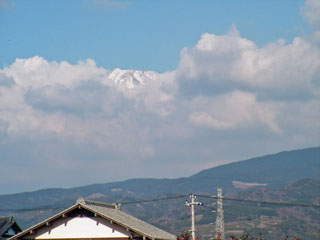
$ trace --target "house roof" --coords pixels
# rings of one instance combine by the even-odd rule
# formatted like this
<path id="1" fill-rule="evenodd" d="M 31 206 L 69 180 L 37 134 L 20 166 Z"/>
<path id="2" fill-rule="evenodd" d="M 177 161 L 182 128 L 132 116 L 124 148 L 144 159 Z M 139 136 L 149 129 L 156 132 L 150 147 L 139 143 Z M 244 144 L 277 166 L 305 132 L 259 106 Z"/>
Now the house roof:
<path id="1" fill-rule="evenodd" d="M 51 222 L 76 209 L 82 208 L 93 213 L 94 214 L 119 225 L 130 231 L 137 233 L 150 239 L 159 240 L 175 240 L 176 236 L 160 229 L 152 225 L 134 217 L 118 209 L 117 205 L 113 204 L 109 204 L 91 201 L 86 200 L 82 199 L 78 199 L 77 203 L 71 207 L 44 221 L 14 236 L 9 240 L 15 240 L 22 237 L 27 234 L 41 227 L 46 225 L 46 223 Z"/>
<path id="2" fill-rule="evenodd" d="M 140 234 L 148 237 L 152 239 L 176 239 L 176 236 L 162 230 L 154 226 L 134 217 L 125 213 L 124 212 L 114 208 L 105 207 L 104 205 L 89 201 L 84 201 L 84 207 L 93 211 L 101 216 L 109 219 L 124 227 L 131 229 Z"/>
<path id="3" fill-rule="evenodd" d="M 0 217 L 0 240 L 6 239 L 9 238 L 4 235 L 12 228 L 12 230 L 16 233 L 21 232 L 22 230 L 16 222 L 13 217 L 1 216 Z"/>

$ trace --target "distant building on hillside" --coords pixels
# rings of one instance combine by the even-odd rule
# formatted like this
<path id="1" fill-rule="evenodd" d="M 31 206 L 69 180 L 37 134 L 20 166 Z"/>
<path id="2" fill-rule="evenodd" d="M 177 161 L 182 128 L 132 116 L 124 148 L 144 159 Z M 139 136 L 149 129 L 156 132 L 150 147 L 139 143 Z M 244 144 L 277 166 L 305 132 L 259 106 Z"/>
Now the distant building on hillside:
<path id="1" fill-rule="evenodd" d="M 12 240 L 66 240 L 70 239 L 75 240 L 119 240 L 130 239 L 153 240 L 175 240 L 176 236 L 162 230 L 134 217 L 123 212 L 114 204 L 109 204 L 101 203 L 79 199 L 75 205 L 40 223 L 31 227 L 9 239 Z"/>
<path id="2" fill-rule="evenodd" d="M 13 236 L 22 231 L 22 230 L 13 217 L 1 216 L 0 217 L 0 240 L 5 240 Z"/>

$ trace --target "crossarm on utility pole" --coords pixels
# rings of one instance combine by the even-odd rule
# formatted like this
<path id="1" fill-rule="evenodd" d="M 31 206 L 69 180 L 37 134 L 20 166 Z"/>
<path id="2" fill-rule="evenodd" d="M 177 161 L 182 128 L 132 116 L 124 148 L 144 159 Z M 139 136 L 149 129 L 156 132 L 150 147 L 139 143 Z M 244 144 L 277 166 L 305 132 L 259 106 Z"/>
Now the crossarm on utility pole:
<path id="1" fill-rule="evenodd" d="M 196 239 L 196 235 L 195 232 L 196 232 L 195 227 L 195 216 L 194 205 L 198 205 L 202 206 L 203 204 L 200 202 L 195 202 L 196 196 L 194 194 L 190 194 L 191 203 L 190 204 L 187 200 L 185 205 L 191 208 L 191 230 L 192 240 L 195 240 Z"/>

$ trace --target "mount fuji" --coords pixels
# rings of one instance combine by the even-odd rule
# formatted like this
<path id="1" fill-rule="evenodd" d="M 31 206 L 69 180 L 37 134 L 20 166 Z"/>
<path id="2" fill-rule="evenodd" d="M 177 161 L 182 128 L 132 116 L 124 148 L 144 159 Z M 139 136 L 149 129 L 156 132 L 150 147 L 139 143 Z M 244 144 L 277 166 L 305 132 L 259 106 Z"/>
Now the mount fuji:
<path id="1" fill-rule="evenodd" d="M 145 84 L 146 82 L 155 80 L 159 77 L 159 73 L 152 71 L 129 70 L 124 70 L 117 68 L 112 71 L 111 71 L 107 77 L 107 79 L 119 84 L 123 85 L 130 89 L 141 84 Z"/>

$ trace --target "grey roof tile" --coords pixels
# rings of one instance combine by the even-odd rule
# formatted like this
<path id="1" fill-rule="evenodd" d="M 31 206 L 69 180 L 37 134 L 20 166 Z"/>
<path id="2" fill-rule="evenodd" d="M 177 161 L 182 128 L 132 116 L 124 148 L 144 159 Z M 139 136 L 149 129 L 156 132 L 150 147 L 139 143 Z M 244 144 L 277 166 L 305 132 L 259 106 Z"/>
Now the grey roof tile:
<path id="1" fill-rule="evenodd" d="M 158 239 L 175 240 L 176 236 L 160 229 L 154 226 L 117 209 L 113 206 L 108 204 L 106 205 L 102 203 L 98 203 L 90 201 L 83 201 L 85 202 L 80 204 L 85 208 L 87 208 L 108 219 L 112 220 L 120 225 L 133 230 L 147 237 L 154 239 Z"/>

